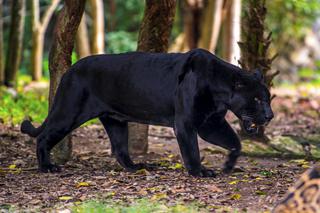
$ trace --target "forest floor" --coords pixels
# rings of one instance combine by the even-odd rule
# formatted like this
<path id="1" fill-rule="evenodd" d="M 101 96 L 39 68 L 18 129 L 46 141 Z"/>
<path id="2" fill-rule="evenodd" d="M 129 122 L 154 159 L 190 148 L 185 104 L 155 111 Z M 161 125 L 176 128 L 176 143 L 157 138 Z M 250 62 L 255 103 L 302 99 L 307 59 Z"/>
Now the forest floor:
<path id="1" fill-rule="evenodd" d="M 37 163 L 35 153 L 35 141 L 19 132 L 19 127 L 0 124 L 0 212 L 4 209 L 38 211 L 49 211 L 53 209 L 65 209 L 89 200 L 107 200 L 111 202 L 120 202 L 130 203 L 140 199 L 147 199 L 151 202 L 164 202 L 168 205 L 172 205 L 178 202 L 183 203 L 193 203 L 206 210 L 219 212 L 236 210 L 240 212 L 261 212 L 270 211 L 283 196 L 287 190 L 306 169 L 316 163 L 315 157 L 311 161 L 300 160 L 298 155 L 278 155 L 269 156 L 258 153 L 248 151 L 240 158 L 235 172 L 228 175 L 221 173 L 221 168 L 226 157 L 223 153 L 215 150 L 213 146 L 201 141 L 199 143 L 204 165 L 217 171 L 217 178 L 195 178 L 188 175 L 182 165 L 176 140 L 171 129 L 154 126 L 150 127 L 149 146 L 149 151 L 147 155 L 134 157 L 134 162 L 143 162 L 154 166 L 154 168 L 133 173 L 124 172 L 110 154 L 110 146 L 107 135 L 101 125 L 92 125 L 80 128 L 73 132 L 73 139 L 74 143 L 72 160 L 62 167 L 62 172 L 57 174 L 41 174 L 36 170 Z M 313 96 L 297 97 L 286 94 L 280 96 L 273 101 L 273 106 L 276 116 L 267 129 L 267 133 L 270 139 L 285 136 L 299 138 L 304 142 L 309 142 L 309 136 L 314 136 L 312 140 L 320 144 L 320 117 L 319 113 L 320 97 Z M 231 114 L 227 118 L 234 127 L 238 128 Z M 249 142 L 264 147 L 260 142 Z"/>

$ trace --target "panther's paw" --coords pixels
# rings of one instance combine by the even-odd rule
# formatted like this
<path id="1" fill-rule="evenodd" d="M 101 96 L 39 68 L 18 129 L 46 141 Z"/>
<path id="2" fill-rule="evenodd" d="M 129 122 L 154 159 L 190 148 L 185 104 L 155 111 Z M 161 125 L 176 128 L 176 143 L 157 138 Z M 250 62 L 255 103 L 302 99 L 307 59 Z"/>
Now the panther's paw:
<path id="1" fill-rule="evenodd" d="M 229 165 L 225 164 L 222 171 L 224 172 L 222 173 L 229 174 L 233 171 L 234 167 L 234 166 Z"/>
<path id="2" fill-rule="evenodd" d="M 146 167 L 146 165 L 142 163 L 137 163 L 139 164 L 134 164 L 129 167 L 124 168 L 129 172 L 135 172 L 139 170 L 147 168 Z"/>
<path id="3" fill-rule="evenodd" d="M 195 177 L 216 177 L 216 175 L 214 171 L 210 169 L 208 169 L 203 166 L 201 166 L 201 169 L 197 171 L 191 170 L 190 169 L 189 174 Z"/>
<path id="4" fill-rule="evenodd" d="M 48 172 L 52 173 L 56 173 L 61 172 L 61 168 L 59 166 L 52 164 L 48 164 L 50 165 L 43 165 L 39 167 L 39 171 L 44 173 L 48 173 Z"/>
<path id="5" fill-rule="evenodd" d="M 236 173 L 246 172 L 244 171 L 246 170 L 242 167 L 236 167 L 232 166 L 232 167 L 225 166 L 222 171 L 224 172 L 222 173 L 229 174 L 233 172 Z"/>

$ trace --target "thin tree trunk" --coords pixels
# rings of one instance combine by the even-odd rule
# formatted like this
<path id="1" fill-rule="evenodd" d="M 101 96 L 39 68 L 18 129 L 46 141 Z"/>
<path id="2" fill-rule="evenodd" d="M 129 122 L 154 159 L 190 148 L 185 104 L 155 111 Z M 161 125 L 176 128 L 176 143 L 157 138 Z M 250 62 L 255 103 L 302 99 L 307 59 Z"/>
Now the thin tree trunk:
<path id="1" fill-rule="evenodd" d="M 214 53 L 216 48 L 220 31 L 221 27 L 222 19 L 223 4 L 224 0 L 215 0 L 215 2 L 213 16 L 212 28 L 211 37 L 209 50 Z"/>
<path id="2" fill-rule="evenodd" d="M 227 0 L 227 13 L 224 26 L 224 44 L 223 49 L 224 47 L 223 55 L 224 59 L 233 64 L 237 64 L 239 59 L 240 59 L 240 49 L 238 45 L 237 44 L 240 40 L 240 30 L 241 8 L 241 0 Z"/>
<path id="3" fill-rule="evenodd" d="M 5 72 L 4 81 L 6 86 L 11 87 L 15 86 L 16 82 L 16 77 L 20 65 L 22 50 L 22 45 L 24 30 L 25 5 L 25 0 L 17 0 L 13 1 L 12 0 L 11 17 L 10 31 L 9 38 L 9 44 L 7 52 L 5 68 Z"/>
<path id="4" fill-rule="evenodd" d="M 43 32 L 39 31 L 41 29 L 38 29 L 33 31 L 32 40 L 33 45 L 32 46 L 31 72 L 32 72 L 31 76 L 33 81 L 39 81 L 42 77 L 42 64 L 43 48 L 44 36 L 42 36 Z"/>
<path id="5" fill-rule="evenodd" d="M 49 56 L 50 83 L 49 100 L 49 106 L 52 106 L 54 96 L 62 76 L 68 69 L 71 65 L 71 57 L 77 31 L 79 25 L 84 11 L 85 4 L 85 0 L 65 0 L 64 5 L 58 16 L 54 31 L 54 37 L 52 45 Z M 68 136 L 60 142 L 53 150 L 53 156 L 55 163 L 62 164 L 71 158 L 72 146 L 71 136 Z"/>
<path id="6" fill-rule="evenodd" d="M 4 84 L 4 60 L 3 47 L 4 49 L 3 44 L 3 0 L 0 0 L 0 86 Z"/>
<path id="7" fill-rule="evenodd" d="M 32 28 L 32 53 L 31 62 L 32 80 L 37 81 L 39 81 L 42 77 L 42 64 L 43 52 L 44 40 L 45 32 L 46 30 L 53 13 L 55 9 L 59 3 L 60 0 L 52 0 L 51 4 L 48 7 L 40 21 L 40 15 L 39 0 L 33 0 L 29 2 L 31 3 Z"/>
<path id="8" fill-rule="evenodd" d="M 215 1 L 207 1 L 202 12 L 201 20 L 200 25 L 201 30 L 199 42 L 198 40 L 198 47 L 201 48 L 209 50 L 210 46 L 211 36 L 212 32 L 214 7 L 215 5 Z"/>
<path id="9" fill-rule="evenodd" d="M 90 51 L 94 54 L 99 54 L 104 53 L 104 12 L 103 1 L 101 0 L 90 0 L 89 2 L 91 6 L 92 12 L 92 21 L 93 19 L 92 28 L 92 40 L 91 44 L 92 50 Z"/>
<path id="10" fill-rule="evenodd" d="M 108 26 L 107 24 L 108 32 L 114 31 L 116 24 L 116 20 L 115 16 L 116 12 L 116 4 L 115 0 L 109 0 L 109 4 L 108 6 L 110 15 L 110 19 L 108 21 Z"/>
<path id="11" fill-rule="evenodd" d="M 203 7 L 203 0 L 184 0 L 183 12 L 184 22 L 184 31 L 186 43 L 188 47 L 188 49 L 193 49 L 197 47 L 199 39 L 200 39 L 200 25 L 201 15 Z"/>
<path id="12" fill-rule="evenodd" d="M 169 45 L 169 39 L 174 19 L 176 0 L 146 0 L 146 6 L 142 22 L 139 33 L 138 44 L 138 51 L 153 52 L 167 52 Z M 135 154 L 139 154 L 146 153 L 148 148 L 148 125 L 144 125 L 140 124 L 130 123 L 129 126 L 129 149 L 130 153 Z"/>
<path id="13" fill-rule="evenodd" d="M 31 63 L 31 72 L 32 80 L 39 81 L 41 77 L 42 71 L 41 62 L 42 64 L 42 51 L 40 45 L 40 40 L 41 38 L 39 30 L 40 20 L 40 11 L 39 0 L 32 0 L 34 1 L 29 1 L 31 4 L 31 9 L 32 29 L 32 42 Z"/>
<path id="14" fill-rule="evenodd" d="M 76 48 L 78 59 L 85 57 L 91 54 L 90 49 L 90 47 L 87 27 L 86 22 L 86 16 L 84 12 L 77 32 L 76 39 Z"/>

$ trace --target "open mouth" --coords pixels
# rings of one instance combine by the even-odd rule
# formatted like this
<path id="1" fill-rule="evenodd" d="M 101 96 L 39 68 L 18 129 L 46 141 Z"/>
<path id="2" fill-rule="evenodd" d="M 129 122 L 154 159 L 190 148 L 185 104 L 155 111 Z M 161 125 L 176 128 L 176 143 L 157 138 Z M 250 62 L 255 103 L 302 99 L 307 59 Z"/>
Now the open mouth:
<path id="1" fill-rule="evenodd" d="M 243 121 L 242 119 L 243 126 L 245 130 L 248 134 L 256 134 L 258 131 L 259 125 L 255 124 L 254 122 L 250 120 L 244 119 Z"/>

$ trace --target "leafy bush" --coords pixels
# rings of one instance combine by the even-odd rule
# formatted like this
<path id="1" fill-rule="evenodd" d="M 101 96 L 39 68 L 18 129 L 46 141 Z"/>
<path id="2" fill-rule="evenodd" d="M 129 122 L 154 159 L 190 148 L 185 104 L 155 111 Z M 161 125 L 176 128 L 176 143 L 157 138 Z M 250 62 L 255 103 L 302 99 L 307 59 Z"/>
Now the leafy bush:
<path id="1" fill-rule="evenodd" d="M 274 40 L 277 44 L 286 45 L 286 41 L 289 39 L 297 39 L 303 36 L 307 28 L 310 28 L 316 18 L 320 13 L 320 5 L 318 0 L 288 0 L 284 1 L 278 0 L 272 1 L 266 1 L 267 6 L 268 10 L 268 14 L 266 18 L 269 30 L 272 31 Z"/>
<path id="2" fill-rule="evenodd" d="M 0 91 L 0 119 L 5 123 L 16 124 L 20 124 L 23 119 L 28 115 L 34 122 L 40 123 L 44 120 L 47 115 L 48 107 L 47 95 L 30 92 L 25 93 L 21 92 L 18 92 L 17 96 L 14 96 L 9 92 L 4 89 Z"/>
<path id="3" fill-rule="evenodd" d="M 316 61 L 315 63 L 316 67 L 315 69 L 309 68 L 308 67 L 302 68 L 298 71 L 298 75 L 300 79 L 300 81 L 305 82 L 309 82 L 313 84 L 320 84 L 320 61 Z"/>
<path id="4" fill-rule="evenodd" d="M 112 32 L 108 33 L 106 37 L 107 41 L 107 47 L 108 45 L 107 51 L 110 53 L 118 53 L 132 51 L 136 50 L 137 46 L 137 34 L 124 31 L 118 31 L 116 32 Z"/>
<path id="5" fill-rule="evenodd" d="M 31 83 L 31 76 L 25 75 L 19 75 L 17 87 L 17 91 L 15 92 L 4 87 L 0 87 L 0 122 L 7 124 L 11 124 L 15 125 L 20 124 L 26 117 L 30 118 L 33 122 L 38 123 L 42 123 L 46 117 L 48 112 L 48 89 L 40 88 L 36 90 L 31 90 L 27 92 L 23 91 L 25 86 Z M 94 123 L 98 123 L 98 119 L 94 119 L 87 122 L 83 125 L 89 125 Z M 43 78 L 42 81 L 47 82 L 48 80 L 47 78 Z M 76 59 L 73 55 L 73 64 Z"/>

